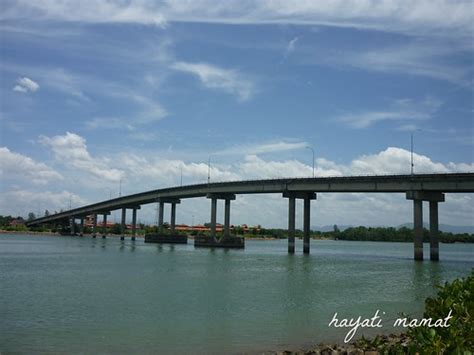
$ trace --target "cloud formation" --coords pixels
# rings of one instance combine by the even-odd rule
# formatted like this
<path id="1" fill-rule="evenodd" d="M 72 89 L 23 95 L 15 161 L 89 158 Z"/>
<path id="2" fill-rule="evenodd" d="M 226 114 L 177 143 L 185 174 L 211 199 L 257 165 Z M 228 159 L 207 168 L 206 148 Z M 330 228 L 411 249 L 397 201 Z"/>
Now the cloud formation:
<path id="1" fill-rule="evenodd" d="M 77 169 L 82 172 L 85 172 L 100 179 L 104 179 L 113 182 L 118 182 L 124 173 L 117 169 L 110 167 L 107 159 L 102 159 L 94 158 L 89 154 L 86 143 L 86 140 L 82 137 L 74 133 L 67 132 L 65 135 L 52 137 L 40 136 L 39 142 L 45 146 L 49 147 L 52 151 L 56 159 L 66 167 Z"/>
<path id="2" fill-rule="evenodd" d="M 24 93 L 32 92 L 36 92 L 40 87 L 39 84 L 29 78 L 25 77 L 24 77 L 17 79 L 17 83 L 18 84 L 13 87 L 13 91 Z"/>
<path id="3" fill-rule="evenodd" d="M 221 90 L 230 94 L 237 96 L 241 101 L 245 101 L 252 97 L 255 92 L 255 84 L 245 76 L 245 75 L 234 69 L 224 69 L 211 64 L 203 63 L 176 62 L 170 66 L 174 69 L 197 76 L 205 87 L 215 89 Z"/>
<path id="4" fill-rule="evenodd" d="M 53 151 L 56 164 L 60 166 L 64 177 L 42 163 L 34 162 L 29 158 L 10 151 L 6 148 L 0 149 L 0 162 L 12 179 L 23 174 L 28 178 L 35 178 L 41 183 L 59 181 L 58 192 L 35 191 L 31 188 L 14 187 L 3 193 L 0 209 L 3 213 L 25 214 L 31 210 L 32 203 L 50 211 L 61 208 L 67 208 L 72 193 L 74 207 L 117 196 L 119 179 L 123 178 L 122 194 L 131 194 L 153 189 L 180 185 L 183 178 L 183 184 L 206 183 L 208 174 L 208 167 L 206 163 L 166 158 L 160 153 L 147 156 L 130 153 L 107 154 L 101 159 L 94 158 L 88 150 L 85 139 L 77 134 L 67 132 L 64 136 L 43 137 L 39 140 Z M 319 194 L 318 199 L 313 206 L 317 211 L 313 225 L 340 223 L 347 224 L 366 224 L 376 220 L 377 224 L 394 225 L 410 221 L 411 212 L 403 196 L 394 194 Z M 211 181 L 231 181 L 249 179 L 263 179 L 283 177 L 312 177 L 312 165 L 293 159 L 265 159 L 256 154 L 248 154 L 242 159 L 231 158 L 228 162 L 223 155 L 211 164 Z M 389 147 L 381 151 L 356 157 L 347 163 L 339 164 L 321 157 L 315 160 L 316 176 L 410 174 L 410 151 L 396 147 Z M 266 196 L 239 196 L 233 205 L 233 222 L 238 223 L 258 223 L 268 226 L 285 227 L 286 203 L 279 194 Z M 469 224 L 473 209 L 472 195 L 450 195 L 443 207 L 443 223 L 460 224 Z M 424 155 L 414 153 L 415 173 L 474 172 L 474 163 L 437 162 Z M 189 216 L 196 215 L 196 221 L 206 221 L 209 217 L 207 200 L 203 199 L 190 199 L 183 202 L 178 211 L 178 219 L 186 223 L 192 223 Z M 155 222 L 156 212 L 151 204 L 140 211 L 142 221 Z M 74 189 L 75 177 L 82 173 L 86 185 L 81 185 L 81 194 L 66 191 Z M 272 150 L 285 148 L 286 142 L 274 142 L 270 144 L 262 144 L 261 154 L 267 151 L 266 145 Z M 106 182 L 106 186 L 86 177 L 93 177 Z M 112 168 L 119 160 L 120 170 Z"/>
<path id="5" fill-rule="evenodd" d="M 2 14 L 1 19 L 12 19 L 49 20 L 94 23 L 134 23 L 163 26 L 168 22 L 196 22 L 238 24 L 266 24 L 270 23 L 283 24 L 319 25 L 381 30 L 388 32 L 398 32 L 416 35 L 441 35 L 453 32 L 467 37 L 472 28 L 472 1 L 424 0 L 414 1 L 406 0 L 394 1 L 358 0 L 335 0 L 322 2 L 278 0 L 268 0 L 256 2 L 249 0 L 230 0 L 223 2 L 215 0 L 173 1 L 158 2 L 150 0 L 133 0 L 125 2 L 118 0 L 103 1 L 93 0 L 87 2 L 40 0 L 35 1 L 20 0 L 8 4 Z"/>
<path id="6" fill-rule="evenodd" d="M 59 173 L 45 164 L 36 162 L 29 157 L 11 151 L 6 147 L 0 147 L 0 181 L 13 180 L 21 180 L 30 183 L 43 185 L 58 180 L 62 180 L 63 176 Z"/>
<path id="7" fill-rule="evenodd" d="M 403 99 L 392 102 L 388 110 L 367 111 L 358 113 L 345 114 L 335 118 L 335 120 L 348 125 L 349 127 L 359 129 L 367 128 L 380 122 L 387 121 L 404 122 L 409 121 L 408 125 L 415 126 L 410 122 L 430 119 L 437 111 L 442 104 L 442 102 L 433 98 L 427 98 L 420 102 L 416 102 L 410 99 Z M 401 128 L 407 130 L 407 124 L 405 123 Z"/>

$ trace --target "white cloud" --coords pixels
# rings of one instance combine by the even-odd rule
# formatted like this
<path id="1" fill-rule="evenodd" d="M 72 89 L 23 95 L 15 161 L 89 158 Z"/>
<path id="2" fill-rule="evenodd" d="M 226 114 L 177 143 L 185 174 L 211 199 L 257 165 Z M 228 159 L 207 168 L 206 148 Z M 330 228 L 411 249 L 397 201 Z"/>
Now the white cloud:
<path id="1" fill-rule="evenodd" d="M 220 23 L 231 24 L 263 24 L 268 23 L 310 25 L 320 25 L 374 29 L 390 32 L 399 32 L 417 35 L 442 35 L 446 33 L 457 33 L 467 38 L 471 32 L 472 18 L 472 5 L 471 1 L 426 0 L 412 1 L 408 0 L 392 1 L 383 1 L 369 0 L 363 1 L 351 0 L 345 1 L 339 0 L 320 2 L 309 1 L 269 0 L 256 2 L 249 0 L 229 0 L 224 2 L 215 0 L 173 1 L 156 2 L 152 0 L 128 1 L 113 0 L 109 1 L 92 0 L 87 2 L 42 0 L 32 1 L 20 0 L 7 5 L 2 14 L 1 19 L 25 19 L 65 21 L 95 23 L 135 23 L 164 26 L 167 21 Z"/>
<path id="2" fill-rule="evenodd" d="M 14 86 L 13 91 L 15 91 L 24 93 L 31 92 L 35 92 L 40 88 L 39 84 L 32 80 L 26 77 L 22 77 L 22 78 L 17 79 L 17 85 Z"/>
<path id="3" fill-rule="evenodd" d="M 336 117 L 336 121 L 344 123 L 353 128 L 360 129 L 369 127 L 377 123 L 385 121 L 417 121 L 430 119 L 438 110 L 442 103 L 435 99 L 431 98 L 427 98 L 419 103 L 408 99 L 397 100 L 393 102 L 388 110 L 373 111 L 369 111 L 353 114 L 347 114 Z"/>
<path id="4" fill-rule="evenodd" d="M 168 115 L 168 113 L 160 104 L 149 98 L 144 96 L 128 92 L 128 90 L 122 91 L 120 89 L 116 91 L 108 93 L 109 96 L 131 100 L 137 107 L 137 112 L 127 117 L 96 117 L 85 122 L 86 127 L 90 129 L 123 129 L 133 131 L 139 126 L 154 123 L 160 120 Z"/>
<path id="5" fill-rule="evenodd" d="M 40 136 L 39 142 L 52 150 L 56 159 L 66 167 L 77 169 L 82 172 L 85 172 L 97 178 L 108 180 L 114 182 L 118 182 L 124 173 L 120 170 L 110 167 L 110 162 L 105 159 L 92 158 L 88 151 L 85 139 L 77 134 L 68 132 L 63 136 L 56 136 L 52 137 Z"/>
<path id="6" fill-rule="evenodd" d="M 69 1 L 39 0 L 34 2 L 19 0 L 16 4 L 8 7 L 1 18 L 5 19 L 12 18 L 34 18 L 37 20 L 50 20 L 95 23 L 138 23 L 150 25 L 164 26 L 166 22 L 163 15 L 154 9 L 153 2 L 147 1 L 132 1 L 128 2 L 118 1 L 105 1 L 95 0 L 84 2 Z"/>
<path id="7" fill-rule="evenodd" d="M 278 142 L 272 142 L 257 144 L 248 144 L 235 146 L 228 148 L 222 150 L 215 153 L 217 155 L 243 155 L 260 154 L 280 152 L 287 151 L 303 149 L 309 147 L 308 143 L 304 142 L 291 142 L 282 141 Z"/>
<path id="8" fill-rule="evenodd" d="M 391 174 L 410 174 L 411 152 L 404 149 L 394 147 L 390 147 L 385 150 L 373 155 L 364 155 L 352 161 L 349 169 L 352 175 L 361 175 L 374 174 L 378 175 Z M 414 153 L 414 173 L 436 173 L 459 172 L 474 172 L 474 164 L 454 163 L 443 164 L 438 162 L 433 162 L 429 157 Z"/>
<path id="9" fill-rule="evenodd" d="M 143 186 L 149 186 L 152 188 L 158 186 L 175 186 L 180 184 L 181 175 L 185 184 L 200 183 L 207 182 L 208 170 L 208 165 L 205 163 L 185 162 L 181 160 L 174 160 L 157 157 L 148 158 L 132 154 L 121 154 L 118 159 L 121 163 L 121 167 L 127 172 L 128 183 L 132 182 L 143 190 Z M 210 172 L 212 182 L 238 180 L 242 177 L 238 172 L 232 170 L 227 166 L 212 162 Z"/>
<path id="10" fill-rule="evenodd" d="M 63 179 L 62 175 L 46 165 L 47 164 L 36 162 L 29 157 L 11 151 L 6 147 L 0 147 L 0 180 L 6 181 L 7 180 L 22 180 L 28 183 L 39 184 L 46 184 L 56 180 L 60 180 Z"/>
<path id="11" fill-rule="evenodd" d="M 122 178 L 122 195 L 141 192 L 148 190 L 180 185 L 182 175 L 184 184 L 203 183 L 207 181 L 208 167 L 206 163 L 165 158 L 159 151 L 150 156 L 128 153 L 107 154 L 101 159 L 94 158 L 88 151 L 85 138 L 69 132 L 62 136 L 40 138 L 41 142 L 52 149 L 57 163 L 61 165 L 61 171 L 67 179 L 61 179 L 61 185 L 54 185 L 59 191 L 35 191 L 10 184 L 0 198 L 0 212 L 6 214 L 26 214 L 31 210 L 57 210 L 68 207 L 71 193 L 73 207 L 118 196 L 119 187 L 118 180 Z M 409 222 L 412 214 L 411 205 L 402 194 L 321 194 L 313 204 L 312 225 L 342 224 L 393 225 Z M 211 160 L 211 182 L 286 177 L 312 177 L 312 168 L 309 162 L 304 163 L 293 159 L 265 159 L 255 154 L 248 155 L 242 160 L 231 159 L 232 163 L 223 155 Z M 342 164 L 320 157 L 315 160 L 316 176 L 326 176 L 410 174 L 410 151 L 395 147 L 389 147 L 376 153 L 355 157 L 352 161 Z M 232 223 L 262 224 L 266 226 L 286 227 L 287 201 L 278 194 L 266 196 L 238 196 L 232 206 Z M 472 196 L 463 194 L 447 194 L 447 201 L 440 210 L 440 223 L 470 225 L 474 201 Z M 441 163 L 414 152 L 415 173 L 448 172 L 474 172 L 474 164 L 469 162 L 461 163 Z M 191 216 L 195 216 L 194 222 L 199 224 L 209 219 L 209 202 L 204 199 L 185 199 L 178 209 L 178 222 L 191 223 Z M 33 171 L 31 178 L 42 176 L 45 181 L 52 182 L 61 178 L 41 163 L 32 163 L 26 158 L 27 164 L 24 170 L 17 171 L 13 177 Z M 5 148 L 0 150 L 1 166 L 11 174 L 15 168 L 14 163 L 24 167 L 23 162 Z M 156 212 L 151 205 L 140 210 L 139 218 L 146 222 L 156 221 Z M 286 148 L 285 144 L 263 143 L 261 151 Z M 99 184 L 86 177 L 96 178 L 107 184 Z M 87 185 L 76 183 L 78 175 Z M 120 170 L 113 169 L 115 162 L 120 162 Z M 80 193 L 66 191 L 80 188 Z M 10 156 L 9 160 L 2 158 L 5 153 Z M 219 207 L 220 219 L 223 210 Z"/>
<path id="12" fill-rule="evenodd" d="M 285 56 L 287 56 L 295 50 L 297 41 L 299 40 L 299 37 L 296 37 L 294 38 L 288 42 L 288 44 L 286 48 Z"/>
<path id="13" fill-rule="evenodd" d="M 90 120 L 86 121 L 86 127 L 92 129 L 122 129 L 133 130 L 134 126 L 130 122 L 124 118 L 114 117 L 97 117 Z"/>
<path id="14" fill-rule="evenodd" d="M 381 48 L 364 52 L 354 52 L 343 55 L 339 55 L 334 58 L 334 63 L 340 63 L 370 71 L 392 73 L 402 73 L 412 75 L 423 76 L 445 81 L 461 85 L 467 85 L 471 81 L 466 79 L 470 74 L 470 68 L 460 65 L 455 66 L 446 62 L 446 57 L 452 56 L 453 52 L 466 49 L 453 47 L 453 44 L 444 43 L 441 45 L 436 45 L 424 43 L 419 43 L 416 41 L 413 43 L 391 47 Z"/>
<path id="15" fill-rule="evenodd" d="M 234 69 L 226 69 L 205 63 L 198 63 L 176 62 L 171 67 L 176 70 L 192 74 L 198 77 L 204 86 L 209 88 L 222 90 L 230 94 L 236 95 L 241 101 L 247 100 L 253 96 L 256 90 L 255 88 L 255 84 L 241 73 Z"/>
<path id="16" fill-rule="evenodd" d="M 69 209 L 70 203 L 73 208 L 88 204 L 91 202 L 74 193 L 64 190 L 60 192 L 44 191 L 36 191 L 20 189 L 14 189 L 14 190 L 0 193 L 0 214 L 5 215 L 14 214 L 15 216 L 19 215 L 26 217 L 29 212 L 42 215 L 46 209 L 51 213 L 55 211 L 65 210 Z"/>

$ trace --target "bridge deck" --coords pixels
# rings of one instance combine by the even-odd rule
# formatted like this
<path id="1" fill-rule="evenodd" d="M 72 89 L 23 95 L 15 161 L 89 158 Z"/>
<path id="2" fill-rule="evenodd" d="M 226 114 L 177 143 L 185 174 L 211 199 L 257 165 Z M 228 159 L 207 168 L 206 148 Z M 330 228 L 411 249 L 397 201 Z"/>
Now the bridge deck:
<path id="1" fill-rule="evenodd" d="M 70 217 L 107 212 L 125 207 L 138 206 L 156 202 L 158 198 L 175 198 L 180 199 L 202 197 L 212 193 L 249 194 L 278 193 L 297 191 L 304 191 L 320 193 L 349 193 L 353 192 L 368 193 L 403 193 L 409 191 L 432 191 L 460 193 L 467 193 L 474 192 L 474 173 L 451 173 L 447 174 L 388 175 L 378 176 L 318 177 L 314 178 L 286 178 L 212 183 L 208 184 L 200 184 L 158 189 L 112 199 L 77 208 L 30 221 L 28 225 L 33 225 L 66 219 Z"/>

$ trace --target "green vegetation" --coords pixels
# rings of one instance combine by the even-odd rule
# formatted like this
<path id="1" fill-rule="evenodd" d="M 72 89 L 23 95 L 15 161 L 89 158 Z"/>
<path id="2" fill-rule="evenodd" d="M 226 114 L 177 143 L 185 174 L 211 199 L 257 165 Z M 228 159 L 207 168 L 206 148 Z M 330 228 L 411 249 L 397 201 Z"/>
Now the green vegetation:
<path id="1" fill-rule="evenodd" d="M 405 242 L 409 242 L 413 241 L 413 229 L 403 227 L 398 229 L 391 227 L 388 228 L 384 227 L 356 227 L 352 228 L 349 228 L 343 231 L 336 230 L 332 232 L 320 233 L 328 237 L 341 240 L 377 241 Z M 465 233 L 463 234 L 456 234 L 443 232 L 439 231 L 439 240 L 444 243 L 457 242 L 466 242 L 470 243 L 474 242 L 474 235 Z M 423 238 L 424 242 L 429 242 L 429 230 L 424 229 Z"/>
<path id="2" fill-rule="evenodd" d="M 471 355 L 474 350 L 474 268 L 468 277 L 455 280 L 440 287 L 436 298 L 426 298 L 423 318 L 441 319 L 446 317 L 451 312 L 452 317 L 449 321 L 449 327 L 433 327 L 423 326 L 410 328 L 406 333 L 398 337 L 404 341 L 392 342 L 384 341 L 382 337 L 377 337 L 371 340 L 361 338 L 356 345 L 364 350 L 375 350 L 383 354 L 417 354 L 421 355 L 436 354 L 448 354 Z"/>
<path id="3" fill-rule="evenodd" d="M 341 231 L 335 224 L 333 230 L 328 232 L 311 231 L 311 238 L 316 239 L 348 240 L 351 241 L 378 241 L 401 242 L 413 242 L 413 229 L 405 227 L 400 228 L 386 227 L 352 227 Z M 246 230 L 241 226 L 235 226 L 231 233 L 237 236 L 242 236 L 246 238 L 279 239 L 287 239 L 288 233 L 286 229 L 268 228 L 262 228 L 252 227 Z M 12 221 L 17 220 L 22 220 L 22 217 L 0 216 L 0 229 L 10 231 L 43 231 L 60 232 L 67 233 L 69 230 L 69 226 L 64 226 L 57 230 L 51 225 L 46 225 L 39 227 L 28 228 L 22 223 L 12 225 Z M 440 242 L 447 243 L 461 242 L 468 243 L 474 243 L 474 234 L 462 233 L 464 234 L 455 234 L 439 231 L 439 238 Z M 158 226 L 147 226 L 140 223 L 137 227 L 137 234 L 149 234 L 158 232 Z M 121 235 L 121 224 L 117 223 L 107 229 L 107 233 Z M 429 242 L 429 231 L 424 228 L 424 242 Z M 295 233 L 296 238 L 303 238 L 303 230 L 296 230 Z M 190 235 L 208 235 L 210 232 L 202 232 L 192 231 Z M 163 233 L 169 233 L 169 225 L 164 223 Z M 85 226 L 84 233 L 91 233 L 91 229 Z M 27 220 L 35 218 L 34 213 L 30 213 Z M 102 232 L 102 227 L 98 225 L 97 230 L 98 234 Z M 76 231 L 79 231 L 79 225 L 76 224 Z M 187 234 L 184 232 L 176 232 L 176 234 Z M 126 230 L 124 234 L 129 234 L 130 230 Z M 50 213 L 45 209 L 45 216 Z"/>
<path id="4" fill-rule="evenodd" d="M 361 241 L 378 241 L 401 242 L 413 242 L 413 230 L 407 227 L 403 227 L 398 229 L 391 227 L 356 227 L 348 228 L 342 231 L 335 224 L 334 230 L 329 232 L 311 231 L 311 238 L 316 239 L 329 239 L 338 240 Z M 237 227 L 234 234 L 241 235 L 247 238 L 265 238 L 286 239 L 288 234 L 286 229 L 269 229 L 261 228 L 258 230 L 252 229 L 247 233 L 243 234 Z M 439 240 L 444 243 L 462 242 L 469 243 L 474 243 L 474 235 L 466 233 L 460 234 L 449 233 L 439 231 Z M 424 228 L 424 242 L 429 242 L 429 231 Z M 296 238 L 302 238 L 304 233 L 300 230 L 296 230 Z"/>

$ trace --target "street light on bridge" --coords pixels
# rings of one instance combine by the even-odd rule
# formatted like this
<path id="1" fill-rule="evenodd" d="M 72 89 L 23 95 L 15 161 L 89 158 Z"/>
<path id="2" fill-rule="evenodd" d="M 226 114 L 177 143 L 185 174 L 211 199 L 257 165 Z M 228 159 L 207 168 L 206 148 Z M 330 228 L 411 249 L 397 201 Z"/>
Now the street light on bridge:
<path id="1" fill-rule="evenodd" d="M 213 154 L 210 154 L 208 160 L 208 184 L 210 183 L 210 177 L 211 161 L 211 155 Z"/>
<path id="2" fill-rule="evenodd" d="M 315 175 L 315 164 L 314 166 L 315 158 L 315 153 L 313 148 L 309 146 L 304 147 L 312 151 L 312 176 L 314 179 Z"/>
<path id="3" fill-rule="evenodd" d="M 414 132 L 417 131 L 421 131 L 421 129 L 419 128 L 411 132 L 411 175 L 415 174 L 414 173 L 414 154 L 413 150 L 414 142 L 413 144 Z"/>

